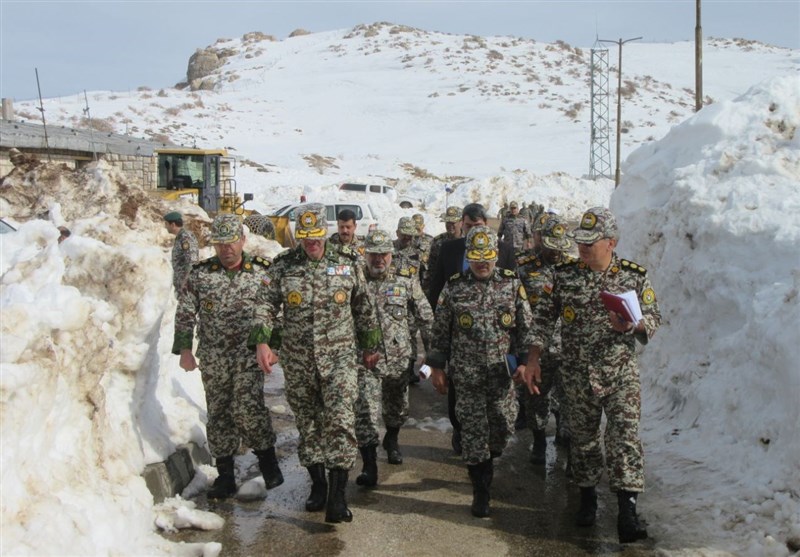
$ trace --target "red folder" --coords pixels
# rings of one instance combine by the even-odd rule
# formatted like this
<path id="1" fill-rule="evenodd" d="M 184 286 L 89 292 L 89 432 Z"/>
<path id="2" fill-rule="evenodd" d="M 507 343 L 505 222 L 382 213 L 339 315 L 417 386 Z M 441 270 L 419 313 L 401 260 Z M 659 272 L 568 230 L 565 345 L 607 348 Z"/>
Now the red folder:
<path id="1" fill-rule="evenodd" d="M 638 302 L 637 294 L 632 290 L 621 294 L 614 294 L 604 291 L 600 293 L 601 299 L 604 305 L 608 310 L 622 315 L 625 320 L 632 323 L 637 324 L 642 317 L 641 308 Z"/>

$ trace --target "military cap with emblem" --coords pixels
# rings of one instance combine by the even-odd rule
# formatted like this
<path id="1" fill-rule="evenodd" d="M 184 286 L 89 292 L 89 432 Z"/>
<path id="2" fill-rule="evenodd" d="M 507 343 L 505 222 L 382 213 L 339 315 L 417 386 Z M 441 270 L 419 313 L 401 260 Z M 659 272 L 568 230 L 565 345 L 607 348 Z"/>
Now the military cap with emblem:
<path id="1" fill-rule="evenodd" d="M 166 213 L 163 218 L 165 222 L 173 223 L 182 222 L 182 217 L 181 213 L 176 211 Z"/>
<path id="2" fill-rule="evenodd" d="M 416 226 L 412 217 L 400 217 L 398 224 L 397 233 L 406 235 L 411 236 L 419 236 L 419 231 Z"/>
<path id="3" fill-rule="evenodd" d="M 601 239 L 607 238 L 618 239 L 618 230 L 616 220 L 614 216 L 609 209 L 602 207 L 594 207 L 587 210 L 582 217 L 578 227 L 569 234 L 577 243 L 586 244 L 591 244 Z"/>
<path id="4" fill-rule="evenodd" d="M 239 216 L 235 214 L 220 214 L 214 218 L 211 228 L 211 236 L 210 240 L 212 244 L 225 244 L 234 243 L 243 237 L 243 225 Z"/>
<path id="5" fill-rule="evenodd" d="M 465 256 L 468 261 L 496 261 L 498 257 L 498 241 L 497 236 L 494 230 L 487 226 L 477 226 L 471 228 L 466 238 L 466 254 Z"/>
<path id="6" fill-rule="evenodd" d="M 420 230 L 424 227 L 425 223 L 423 215 L 419 213 L 414 213 L 416 214 L 412 215 L 412 219 L 417 228 Z"/>
<path id="7" fill-rule="evenodd" d="M 567 223 L 562 217 L 553 214 L 549 214 L 542 231 L 542 243 L 546 248 L 559 251 L 567 251 L 572 247 L 572 243 L 568 236 L 568 230 Z"/>
<path id="8" fill-rule="evenodd" d="M 462 208 L 457 206 L 449 206 L 444 213 L 440 214 L 440 220 L 443 222 L 459 222 L 462 218 Z"/>
<path id="9" fill-rule="evenodd" d="M 513 202 L 510 202 L 509 208 L 514 209 L 514 208 L 518 208 L 518 203 L 515 201 L 511 201 Z"/>
<path id="10" fill-rule="evenodd" d="M 380 229 L 376 229 L 369 232 L 364 242 L 364 248 L 366 253 L 390 253 L 394 251 L 393 243 L 390 235 L 387 231 Z"/>
<path id="11" fill-rule="evenodd" d="M 298 239 L 321 239 L 326 237 L 327 233 L 327 224 L 326 209 L 323 204 L 315 203 L 302 205 L 296 209 L 297 213 L 296 221 L 295 236 Z"/>

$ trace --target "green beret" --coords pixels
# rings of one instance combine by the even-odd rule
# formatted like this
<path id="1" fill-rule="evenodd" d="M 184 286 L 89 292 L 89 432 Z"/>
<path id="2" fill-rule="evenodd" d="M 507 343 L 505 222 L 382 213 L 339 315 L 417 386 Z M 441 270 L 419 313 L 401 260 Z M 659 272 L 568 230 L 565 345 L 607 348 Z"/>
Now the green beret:
<path id="1" fill-rule="evenodd" d="M 167 222 L 175 223 L 176 222 L 181 222 L 182 220 L 182 214 L 176 211 L 173 211 L 168 213 L 164 215 L 164 220 Z"/>

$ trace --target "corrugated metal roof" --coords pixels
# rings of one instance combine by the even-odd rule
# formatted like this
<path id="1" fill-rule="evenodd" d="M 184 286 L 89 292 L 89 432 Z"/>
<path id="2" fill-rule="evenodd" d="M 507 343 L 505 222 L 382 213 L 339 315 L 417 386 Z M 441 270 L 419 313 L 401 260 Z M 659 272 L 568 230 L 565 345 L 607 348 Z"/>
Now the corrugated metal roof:
<path id="1" fill-rule="evenodd" d="M 104 132 L 74 129 L 61 126 L 53 126 L 47 125 L 47 132 L 48 144 L 51 149 L 90 153 L 95 152 L 99 154 L 110 153 L 125 155 L 152 156 L 155 150 L 162 148 L 177 148 L 181 146 L 168 143 L 163 143 L 130 136 Z M 14 147 L 21 149 L 45 149 L 44 126 L 37 124 L 0 120 L 0 147 L 6 149 Z"/>

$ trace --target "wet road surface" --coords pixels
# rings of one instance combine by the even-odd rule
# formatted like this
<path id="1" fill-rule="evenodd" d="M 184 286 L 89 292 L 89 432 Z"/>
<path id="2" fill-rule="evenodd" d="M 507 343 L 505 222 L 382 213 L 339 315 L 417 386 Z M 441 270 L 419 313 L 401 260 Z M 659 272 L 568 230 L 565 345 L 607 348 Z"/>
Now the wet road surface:
<path id="1" fill-rule="evenodd" d="M 579 490 L 565 475 L 566 450 L 553 446 L 552 430 L 548 438 L 548 464 L 535 467 L 527 461 L 531 435 L 528 431 L 517 432 L 503 456 L 495 461 L 490 518 L 478 519 L 469 514 L 472 494 L 465 464 L 451 450 L 445 398 L 438 395 L 427 381 L 411 387 L 410 421 L 400 432 L 400 444 L 405 463 L 396 466 L 387 464 L 385 451 L 378 449 L 379 484 L 370 490 L 354 484 L 361 467 L 360 458 L 350 474 L 346 500 L 354 516 L 353 523 L 334 525 L 324 523 L 324 512 L 308 513 L 303 508 L 310 484 L 306 470 L 300 466 L 296 456 L 296 433 L 291 412 L 272 416 L 279 435 L 278 452 L 286 483 L 268 492 L 266 499 L 251 501 L 235 499 L 209 503 L 202 494 L 195 499 L 198 508 L 215 512 L 225 519 L 225 528 L 215 531 L 186 530 L 164 537 L 181 542 L 220 542 L 223 546 L 221 556 L 396 556 L 550 556 L 623 555 L 627 557 L 662 555 L 653 539 L 623 546 L 616 541 L 616 497 L 608 492 L 607 481 L 598 486 L 599 504 L 597 525 L 581 529 L 571 523 L 579 504 Z M 267 391 L 268 405 L 284 404 L 280 390 Z"/>

